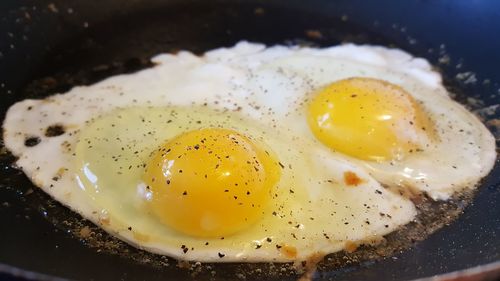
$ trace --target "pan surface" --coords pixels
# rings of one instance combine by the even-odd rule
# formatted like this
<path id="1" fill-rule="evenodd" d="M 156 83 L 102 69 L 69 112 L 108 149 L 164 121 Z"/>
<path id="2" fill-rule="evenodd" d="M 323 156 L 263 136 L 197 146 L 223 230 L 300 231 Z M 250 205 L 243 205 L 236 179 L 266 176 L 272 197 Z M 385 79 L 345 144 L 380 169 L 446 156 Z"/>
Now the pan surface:
<path id="1" fill-rule="evenodd" d="M 148 59 L 154 54 L 185 49 L 200 53 L 213 48 L 232 45 L 242 39 L 269 44 L 309 44 L 327 46 L 347 42 L 394 46 L 428 59 L 443 73 L 450 90 L 458 93 L 457 98 L 483 117 L 498 138 L 498 119 L 500 115 L 500 70 L 500 1 L 426 1 L 354 0 L 346 1 L 171 1 L 150 0 L 134 1 L 105 0 L 97 1 L 9 1 L 0 2 L 0 110 L 2 118 L 9 105 L 25 98 L 35 98 L 69 90 L 72 86 L 93 83 L 114 74 L 132 72 L 148 66 Z M 273 265 L 262 265 L 262 271 L 273 270 L 274 274 L 256 273 L 255 268 L 236 264 L 223 264 L 185 269 L 166 257 L 144 254 L 99 232 L 96 239 L 88 240 L 74 229 L 93 226 L 37 190 L 21 172 L 10 167 L 14 159 L 6 152 L 0 155 L 0 272 L 38 279 L 52 279 L 56 277 L 80 280 L 231 280 L 238 279 L 255 280 L 296 279 L 295 275 L 277 272 Z M 339 267 L 322 270 L 314 276 L 319 280 L 411 280 L 493 263 L 489 268 L 498 268 L 500 259 L 500 211 L 496 204 L 500 201 L 500 166 L 497 161 L 494 171 L 484 180 L 473 201 L 458 219 L 413 247 L 386 258 L 343 264 Z"/>

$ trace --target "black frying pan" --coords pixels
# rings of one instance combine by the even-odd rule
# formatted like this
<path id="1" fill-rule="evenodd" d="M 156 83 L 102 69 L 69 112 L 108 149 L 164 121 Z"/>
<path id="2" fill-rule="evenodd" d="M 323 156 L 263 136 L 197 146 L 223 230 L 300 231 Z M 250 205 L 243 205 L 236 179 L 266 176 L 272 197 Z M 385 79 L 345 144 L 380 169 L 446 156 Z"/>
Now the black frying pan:
<path id="1" fill-rule="evenodd" d="M 346 42 L 378 44 L 398 47 L 428 59 L 443 72 L 448 87 L 458 93 L 457 98 L 481 114 L 487 112 L 480 109 L 499 104 L 500 62 L 500 1 L 436 1 L 413 0 L 403 1 L 378 0 L 312 1 L 175 1 L 145 0 L 128 1 L 112 0 L 90 1 L 62 0 L 2 0 L 0 4 L 0 108 L 2 115 L 13 102 L 29 97 L 40 97 L 70 89 L 74 85 L 89 84 L 114 74 L 134 71 L 148 66 L 148 58 L 156 53 L 186 49 L 199 52 L 222 46 L 229 46 L 242 39 L 271 44 L 310 44 L 325 46 Z M 15 276 L 40 279 L 68 278 L 82 280 L 139 280 L 222 279 L 270 280 L 279 279 L 294 280 L 297 276 L 287 272 L 280 273 L 271 265 L 254 265 L 222 264 L 188 270 L 178 267 L 175 261 L 156 255 L 147 254 L 117 241 L 96 229 L 93 239 L 85 239 L 74 230 L 93 226 L 51 199 L 32 185 L 22 173 L 10 167 L 14 158 L 3 152 L 0 158 L 0 272 L 0 279 Z M 412 247 L 375 260 L 363 259 L 321 269 L 315 276 L 318 280 L 406 280 L 431 276 L 481 266 L 462 275 L 493 279 L 498 276 L 500 265 L 500 212 L 497 205 L 500 201 L 500 164 L 483 182 L 474 200 L 457 220 Z M 485 122 L 493 126 L 500 114 L 497 107 L 492 115 L 485 116 Z M 466 97 L 478 98 L 474 103 Z"/>

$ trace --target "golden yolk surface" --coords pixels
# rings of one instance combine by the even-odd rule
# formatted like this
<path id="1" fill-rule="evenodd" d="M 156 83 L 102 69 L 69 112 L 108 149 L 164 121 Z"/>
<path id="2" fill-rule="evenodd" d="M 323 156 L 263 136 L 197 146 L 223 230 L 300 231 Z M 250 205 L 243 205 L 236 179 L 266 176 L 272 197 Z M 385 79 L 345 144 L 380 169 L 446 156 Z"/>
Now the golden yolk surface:
<path id="1" fill-rule="evenodd" d="M 405 90 L 398 86 L 385 81 L 369 78 L 360 78 L 356 77 L 337 81 L 325 87 L 313 98 L 308 107 L 307 117 L 309 126 L 313 133 L 322 143 L 335 150 L 360 159 L 381 161 L 402 158 L 405 154 L 421 148 L 418 140 L 422 137 L 427 138 L 431 134 L 433 125 L 419 105 Z"/>
<path id="2" fill-rule="evenodd" d="M 249 226 L 261 217 L 264 208 L 270 199 L 271 190 L 277 182 L 280 176 L 280 170 L 274 157 L 270 154 L 269 150 L 265 150 L 247 137 L 233 130 L 214 128 L 207 128 L 192 131 L 179 135 L 161 146 L 155 153 L 146 168 L 143 179 L 153 195 L 149 205 L 153 211 L 163 223 L 181 232 L 200 237 L 214 237 L 232 234 Z"/>

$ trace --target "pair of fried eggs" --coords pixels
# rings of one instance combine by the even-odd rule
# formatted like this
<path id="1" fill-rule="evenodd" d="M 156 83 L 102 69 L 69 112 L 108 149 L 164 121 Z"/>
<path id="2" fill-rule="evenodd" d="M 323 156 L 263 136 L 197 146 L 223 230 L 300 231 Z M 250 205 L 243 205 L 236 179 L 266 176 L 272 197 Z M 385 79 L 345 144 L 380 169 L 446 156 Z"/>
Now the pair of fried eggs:
<path id="1" fill-rule="evenodd" d="M 39 100 L 23 100 L 9 108 L 3 125 L 5 146 L 18 158 L 17 163 L 34 183 L 56 199 L 117 237 L 143 249 L 181 259 L 211 262 L 280 262 L 304 260 L 313 255 L 332 253 L 346 248 L 350 243 L 376 240 L 413 220 L 418 211 L 406 194 L 424 193 L 437 200 L 444 200 L 465 188 L 472 188 L 492 169 L 496 156 L 494 138 L 476 117 L 451 99 L 442 85 L 440 77 L 425 60 L 413 57 L 401 51 L 382 47 L 347 45 L 320 49 L 278 46 L 268 48 L 260 44 L 241 42 L 233 47 L 213 50 L 200 57 L 184 51 L 174 54 L 163 54 L 153 58 L 154 67 L 131 74 L 112 77 L 91 86 L 77 87 L 68 92 Z M 60 128 L 59 134 L 49 134 L 53 127 Z"/>

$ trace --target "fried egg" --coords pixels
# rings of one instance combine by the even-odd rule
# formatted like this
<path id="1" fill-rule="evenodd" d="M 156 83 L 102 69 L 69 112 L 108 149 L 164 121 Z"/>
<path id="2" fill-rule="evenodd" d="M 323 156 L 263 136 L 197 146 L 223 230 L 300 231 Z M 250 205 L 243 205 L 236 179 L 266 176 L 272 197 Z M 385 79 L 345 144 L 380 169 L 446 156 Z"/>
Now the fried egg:
<path id="1" fill-rule="evenodd" d="M 18 158 L 16 163 L 34 183 L 57 200 L 122 240 L 143 249 L 181 259 L 211 262 L 280 262 L 304 260 L 313 255 L 331 253 L 344 249 L 353 241 L 361 243 L 378 239 L 412 220 L 418 212 L 412 202 L 391 187 L 425 192 L 433 198 L 444 200 L 464 188 L 473 188 L 492 167 L 496 156 L 494 139 L 477 118 L 449 98 L 440 78 L 425 60 L 412 57 L 402 51 L 370 46 L 345 45 L 321 49 L 278 46 L 267 48 L 263 45 L 243 42 L 233 47 L 216 49 L 200 57 L 185 51 L 153 57 L 154 67 L 131 74 L 114 76 L 90 86 L 75 87 L 67 93 L 54 95 L 42 100 L 24 100 L 13 105 L 8 111 L 3 125 L 5 146 Z"/>

